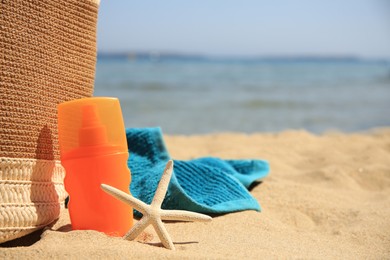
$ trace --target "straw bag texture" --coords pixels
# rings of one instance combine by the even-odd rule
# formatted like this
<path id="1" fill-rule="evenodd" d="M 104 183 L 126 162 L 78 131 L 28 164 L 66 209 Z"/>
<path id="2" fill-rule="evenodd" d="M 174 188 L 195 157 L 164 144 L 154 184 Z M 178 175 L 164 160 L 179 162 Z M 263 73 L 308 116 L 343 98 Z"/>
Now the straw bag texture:
<path id="1" fill-rule="evenodd" d="M 53 222 L 58 218 L 66 196 L 63 184 L 65 172 L 59 161 L 59 152 L 57 132 L 57 104 L 69 100 L 92 96 L 96 61 L 96 25 L 99 4 L 98 0 L 1 0 L 0 5 L 0 243 L 28 234 Z"/>

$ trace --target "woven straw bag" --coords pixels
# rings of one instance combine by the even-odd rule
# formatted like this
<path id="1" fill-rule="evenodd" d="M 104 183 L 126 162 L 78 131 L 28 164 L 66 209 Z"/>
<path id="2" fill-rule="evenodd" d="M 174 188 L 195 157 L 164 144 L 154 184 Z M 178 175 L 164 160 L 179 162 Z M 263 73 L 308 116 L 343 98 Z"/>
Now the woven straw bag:
<path id="1" fill-rule="evenodd" d="M 0 5 L 0 243 L 23 236 L 47 225 L 58 219 L 60 210 L 64 205 L 66 194 L 63 184 L 65 172 L 59 161 L 59 151 L 57 133 L 57 104 L 69 100 L 92 96 L 96 61 L 96 25 L 99 4 L 98 0 L 1 0 Z"/>

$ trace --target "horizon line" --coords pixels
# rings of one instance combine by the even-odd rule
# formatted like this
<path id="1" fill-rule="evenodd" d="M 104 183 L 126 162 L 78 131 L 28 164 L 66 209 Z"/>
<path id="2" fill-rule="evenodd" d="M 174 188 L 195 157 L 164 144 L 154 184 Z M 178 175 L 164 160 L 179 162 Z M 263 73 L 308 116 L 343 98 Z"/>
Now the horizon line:
<path id="1" fill-rule="evenodd" d="M 390 57 L 364 57 L 359 55 L 347 54 L 276 54 L 271 54 L 265 55 L 257 54 L 249 55 L 227 54 L 207 54 L 184 52 L 176 51 L 178 52 L 170 51 L 97 51 L 97 58 L 112 58 L 141 59 L 167 59 L 171 58 L 186 59 L 218 60 L 333 60 L 356 61 L 381 61 L 390 62 Z"/>

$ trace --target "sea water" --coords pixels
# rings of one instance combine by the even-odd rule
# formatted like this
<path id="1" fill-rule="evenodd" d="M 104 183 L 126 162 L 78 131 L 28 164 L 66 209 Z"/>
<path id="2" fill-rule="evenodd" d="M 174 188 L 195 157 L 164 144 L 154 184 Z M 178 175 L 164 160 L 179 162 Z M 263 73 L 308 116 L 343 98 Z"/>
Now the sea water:
<path id="1" fill-rule="evenodd" d="M 94 96 L 114 96 L 120 99 L 126 127 L 147 127 L 160 126 L 165 134 L 197 134 L 221 132 L 277 132 L 289 129 L 303 129 L 316 133 L 321 133 L 331 130 L 347 132 L 362 131 L 373 128 L 390 126 L 390 63 L 385 61 L 340 60 L 250 59 L 194 59 L 190 58 L 176 59 L 144 59 L 136 60 L 124 58 L 98 58 Z"/>

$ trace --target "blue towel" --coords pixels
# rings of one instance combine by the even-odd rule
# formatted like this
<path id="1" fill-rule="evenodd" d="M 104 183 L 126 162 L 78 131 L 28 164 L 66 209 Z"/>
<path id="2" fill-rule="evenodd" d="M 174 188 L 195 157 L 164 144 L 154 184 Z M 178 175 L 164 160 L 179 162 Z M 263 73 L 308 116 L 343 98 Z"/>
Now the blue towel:
<path id="1" fill-rule="evenodd" d="M 245 210 L 255 210 L 260 211 L 260 206 L 257 200 L 246 190 L 254 181 L 260 180 L 269 174 L 269 166 L 267 162 L 260 160 L 226 160 L 210 157 L 206 157 L 187 161 L 174 160 L 174 170 L 162 208 L 167 209 L 180 209 L 203 213 L 219 214 Z M 160 128 L 130 128 L 126 130 L 129 155 L 128 165 L 131 171 L 132 177 L 130 188 L 132 195 L 146 203 L 150 204 L 166 164 L 171 158 L 166 148 Z M 135 211 L 136 216 L 141 214 Z"/>

